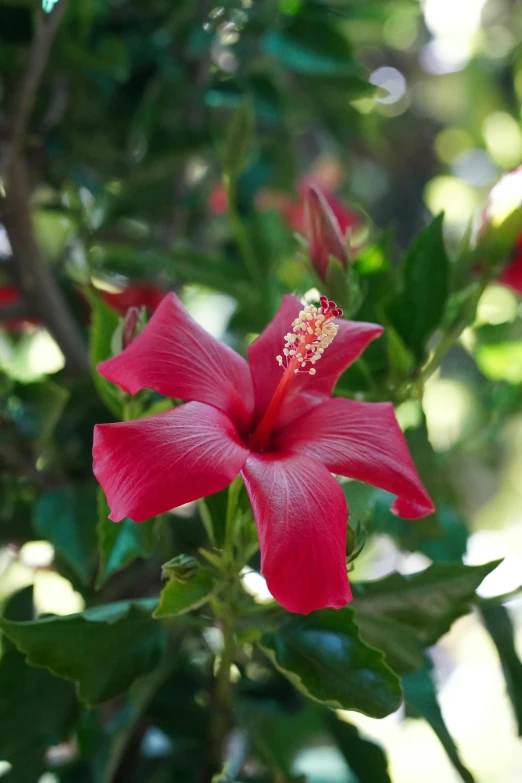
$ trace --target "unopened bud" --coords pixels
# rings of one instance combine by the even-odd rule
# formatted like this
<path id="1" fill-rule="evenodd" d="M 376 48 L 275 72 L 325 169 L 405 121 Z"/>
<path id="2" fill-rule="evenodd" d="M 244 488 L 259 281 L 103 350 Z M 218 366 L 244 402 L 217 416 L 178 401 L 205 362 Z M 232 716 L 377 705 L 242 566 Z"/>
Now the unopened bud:
<path id="1" fill-rule="evenodd" d="M 135 307 L 130 307 L 127 311 L 124 317 L 122 336 L 122 347 L 124 351 L 135 338 L 138 334 L 141 321 L 139 308 Z"/>
<path id="2" fill-rule="evenodd" d="M 365 545 L 367 537 L 366 531 L 364 527 L 360 522 L 356 522 L 354 528 L 349 524 L 347 531 L 347 545 L 346 547 L 347 563 L 351 565 L 358 557 Z"/>
<path id="3" fill-rule="evenodd" d="M 329 257 L 336 257 L 345 269 L 347 264 L 347 239 L 343 235 L 339 223 L 325 197 L 317 187 L 310 185 L 305 196 L 305 232 L 309 245 L 309 253 L 311 262 L 317 274 L 323 281 L 327 280 Z"/>
<path id="4" fill-rule="evenodd" d="M 197 573 L 201 566 L 200 562 L 194 557 L 186 555 L 180 555 L 173 558 L 166 563 L 162 565 L 162 578 L 171 579 L 184 583 L 189 582 Z"/>

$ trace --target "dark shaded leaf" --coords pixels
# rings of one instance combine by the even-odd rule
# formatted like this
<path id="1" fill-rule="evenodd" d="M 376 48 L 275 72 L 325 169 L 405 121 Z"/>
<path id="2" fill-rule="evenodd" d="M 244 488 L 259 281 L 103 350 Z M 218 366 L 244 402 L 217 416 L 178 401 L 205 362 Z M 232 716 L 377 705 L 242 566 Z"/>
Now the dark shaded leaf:
<path id="1" fill-rule="evenodd" d="M 137 678 L 150 672 L 159 663 L 164 643 L 163 628 L 151 618 L 151 611 L 156 603 L 156 598 L 139 601 L 109 604 L 85 610 L 81 613 L 60 617 L 47 617 L 30 622 L 13 622 L 0 619 L 0 628 L 25 656 L 29 664 L 46 668 L 57 676 L 76 683 L 79 698 L 90 705 L 96 705 L 126 691 Z"/>
<path id="2" fill-rule="evenodd" d="M 481 604 L 479 608 L 484 624 L 496 647 L 499 655 L 506 683 L 508 693 L 516 718 L 518 729 L 518 735 L 522 737 L 522 664 L 516 651 L 514 629 L 507 607 L 500 604 Z"/>
<path id="3" fill-rule="evenodd" d="M 360 76 L 362 71 L 361 66 L 355 62 L 349 43 L 336 27 L 327 21 L 302 15 L 295 18 L 281 30 L 273 30 L 266 34 L 263 41 L 265 51 L 280 61 L 283 65 L 292 70 L 311 75 L 334 76 Z"/>
<path id="4" fill-rule="evenodd" d="M 96 528 L 98 540 L 99 567 L 96 582 L 96 588 L 100 589 L 111 575 L 123 569 L 139 558 L 144 558 L 151 554 L 154 548 L 155 540 L 154 522 L 151 520 L 138 524 L 127 518 L 116 524 L 108 519 L 109 509 L 105 495 L 99 487 L 97 492 L 98 504 L 98 523 Z"/>
<path id="5" fill-rule="evenodd" d="M 66 739 L 76 710 L 75 690 L 72 685 L 54 677 L 47 671 L 27 666 L 21 654 L 9 643 L 5 641 L 0 666 L 0 758 L 11 763 L 14 767 L 5 779 L 14 783 L 26 783 L 37 780 L 44 769 L 44 755 L 47 748 Z"/>
<path id="6" fill-rule="evenodd" d="M 327 713 L 326 718 L 327 726 L 345 760 L 357 778 L 358 783 L 392 783 L 388 770 L 388 764 L 385 752 L 378 744 L 361 736 L 359 730 L 353 725 L 339 718 L 333 713 Z"/>
<path id="7" fill-rule="evenodd" d="M 36 533 L 50 542 L 83 584 L 90 584 L 94 571 L 96 551 L 96 521 L 97 517 L 96 500 L 96 485 L 93 483 L 64 486 L 46 493 L 38 498 L 34 508 L 33 526 Z"/>
<path id="8" fill-rule="evenodd" d="M 30 441 L 36 449 L 40 449 L 51 436 L 62 414 L 69 396 L 67 390 L 50 381 L 26 384 L 19 383 L 13 388 L 8 400 L 4 415 L 14 422 L 22 438 Z"/>

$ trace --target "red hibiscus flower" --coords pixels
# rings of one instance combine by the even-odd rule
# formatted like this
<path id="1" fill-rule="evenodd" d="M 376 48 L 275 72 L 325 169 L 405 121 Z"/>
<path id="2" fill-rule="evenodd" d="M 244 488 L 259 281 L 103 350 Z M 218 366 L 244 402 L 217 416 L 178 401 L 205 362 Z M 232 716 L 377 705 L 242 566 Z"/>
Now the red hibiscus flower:
<path id="1" fill-rule="evenodd" d="M 156 285 L 149 283 L 132 283 L 119 292 L 115 293 L 104 291 L 100 291 L 100 295 L 109 306 L 123 316 L 124 316 L 129 308 L 134 307 L 138 308 L 145 307 L 150 313 L 154 312 L 161 302 L 165 295 L 165 291 Z"/>
<path id="2" fill-rule="evenodd" d="M 418 518 L 435 510 L 416 472 L 390 403 L 366 403 L 330 397 L 338 377 L 383 330 L 379 325 L 338 320 L 341 311 L 323 297 L 319 308 L 303 305 L 293 296 L 286 296 L 272 322 L 248 348 L 248 362 L 225 345 L 218 342 L 191 318 L 174 294 L 167 295 L 144 330 L 123 353 L 98 365 L 102 375 L 132 395 L 144 388 L 189 401 L 173 410 L 132 422 L 96 425 L 94 436 L 94 473 L 106 493 L 113 522 L 129 517 L 138 522 L 227 487 L 241 472 L 254 512 L 261 548 L 261 569 L 275 598 L 290 611 L 304 613 L 324 607 L 343 607 L 351 598 L 346 567 L 347 510 L 344 494 L 331 472 L 366 482 L 398 495 L 391 509 L 404 518 Z"/>

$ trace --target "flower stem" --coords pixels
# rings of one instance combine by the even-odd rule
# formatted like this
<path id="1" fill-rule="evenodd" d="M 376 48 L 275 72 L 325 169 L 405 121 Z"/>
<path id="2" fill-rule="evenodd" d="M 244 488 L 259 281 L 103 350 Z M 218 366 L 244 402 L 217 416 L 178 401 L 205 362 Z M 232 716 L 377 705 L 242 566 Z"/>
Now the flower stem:
<path id="1" fill-rule="evenodd" d="M 239 475 L 229 487 L 226 517 L 225 538 L 223 556 L 223 575 L 225 579 L 225 584 L 221 618 L 221 625 L 223 637 L 223 648 L 216 681 L 215 700 L 217 711 L 214 732 L 214 739 L 216 751 L 216 759 L 223 757 L 223 747 L 231 726 L 233 703 L 233 696 L 230 680 L 230 672 L 235 654 L 235 626 L 238 577 L 234 546 L 234 532 L 237 513 L 237 506 L 242 483 Z"/>
<path id="2" fill-rule="evenodd" d="M 237 209 L 236 200 L 237 196 L 235 182 L 229 175 L 224 175 L 224 185 L 227 203 L 227 216 L 235 239 L 243 260 L 245 267 L 253 282 L 258 284 L 263 282 L 254 250 L 249 240 L 248 234 L 242 222 Z"/>

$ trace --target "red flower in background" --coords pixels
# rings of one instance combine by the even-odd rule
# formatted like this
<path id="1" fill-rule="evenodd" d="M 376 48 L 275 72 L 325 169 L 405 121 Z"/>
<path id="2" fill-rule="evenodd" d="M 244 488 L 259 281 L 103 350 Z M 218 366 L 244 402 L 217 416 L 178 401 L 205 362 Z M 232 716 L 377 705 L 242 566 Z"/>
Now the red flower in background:
<path id="1" fill-rule="evenodd" d="M 487 204 L 484 210 L 482 222 L 481 233 L 486 233 L 493 220 L 501 223 L 514 211 L 522 208 L 522 165 L 516 169 L 502 177 L 492 189 L 489 195 Z M 499 283 L 508 286 L 518 294 L 522 296 L 522 233 L 515 243 L 509 263 L 498 279 Z"/>
<path id="2" fill-rule="evenodd" d="M 165 296 L 165 290 L 151 283 L 132 283 L 125 288 L 118 292 L 110 292 L 98 290 L 99 295 L 109 306 L 123 317 L 129 309 L 145 307 L 148 313 L 153 313 Z M 0 305 L 17 304 L 21 299 L 21 292 L 14 286 L 0 286 Z M 5 327 L 10 331 L 16 331 L 23 328 L 24 324 L 40 325 L 40 320 L 34 317 L 24 317 L 23 319 L 17 318 L 4 321 Z M 82 295 L 82 301 L 87 301 Z M 84 316 L 87 320 L 87 312 Z"/>
<path id="3" fill-rule="evenodd" d="M 134 307 L 138 308 L 145 307 L 148 312 L 153 313 L 159 305 L 165 295 L 165 290 L 151 283 L 132 283 L 119 292 L 113 293 L 105 291 L 99 291 L 100 295 L 107 304 L 121 315 L 124 316 L 129 308 Z"/>
<path id="4" fill-rule="evenodd" d="M 330 397 L 338 377 L 383 330 L 379 325 L 336 320 L 340 311 L 323 297 L 320 308 L 304 307 L 294 296 L 286 296 L 272 322 L 248 348 L 248 362 L 225 345 L 217 341 L 192 319 L 174 294 L 167 295 L 144 330 L 123 353 L 98 365 L 102 375 L 132 395 L 146 387 L 166 396 L 191 400 L 173 410 L 132 422 L 96 425 L 94 436 L 94 472 L 107 496 L 113 522 L 129 517 L 138 522 L 227 487 L 240 472 L 251 501 L 260 542 L 262 571 L 275 598 L 290 611 L 306 613 L 324 607 L 342 607 L 351 597 L 346 568 L 347 509 L 344 494 L 331 472 L 368 482 L 398 496 L 391 509 L 405 518 L 417 518 L 433 512 L 433 505 L 416 472 L 390 403 L 366 403 Z"/>
<path id="5" fill-rule="evenodd" d="M 522 234 L 517 241 L 511 261 L 499 278 L 498 282 L 509 287 L 522 297 Z"/>
<path id="6" fill-rule="evenodd" d="M 22 298 L 19 290 L 15 286 L 8 285 L 4 286 L 0 286 L 0 305 L 11 305 L 18 304 Z M 11 318 L 3 321 L 8 331 L 17 331 L 24 328 L 24 324 L 31 324 L 35 325 L 39 322 L 35 319 L 30 317 L 26 317 L 22 318 Z"/>

